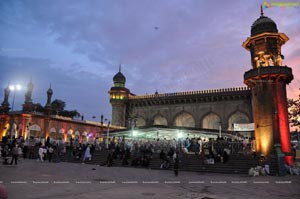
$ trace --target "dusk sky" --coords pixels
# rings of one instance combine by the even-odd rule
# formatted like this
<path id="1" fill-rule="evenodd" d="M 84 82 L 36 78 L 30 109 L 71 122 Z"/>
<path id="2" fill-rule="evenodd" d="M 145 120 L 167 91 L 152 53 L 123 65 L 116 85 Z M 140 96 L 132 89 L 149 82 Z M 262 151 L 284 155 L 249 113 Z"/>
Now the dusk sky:
<path id="1" fill-rule="evenodd" d="M 112 78 L 118 71 L 118 66 L 122 63 L 122 73 L 127 77 L 126 86 L 133 93 L 139 95 L 155 93 L 156 89 L 160 93 L 246 86 L 243 83 L 243 73 L 251 68 L 250 59 L 250 53 L 241 46 L 250 34 L 251 25 L 260 15 L 260 7 L 262 0 L 251 1 L 179 0 L 129 0 L 61 1 L 5 1 L 0 1 L 0 104 L 3 100 L 4 88 L 9 84 L 22 84 L 23 90 L 16 92 L 15 105 L 14 109 L 21 109 L 27 84 L 31 77 L 34 85 L 32 100 L 45 106 L 46 100 L 46 92 L 51 82 L 54 93 L 52 99 L 60 99 L 66 102 L 68 111 L 75 109 L 82 114 L 89 120 L 95 115 L 98 122 L 101 114 L 110 119 L 111 115 L 111 107 L 109 101 L 108 91 L 113 84 Z M 279 32 L 283 32 L 291 39 L 282 47 L 282 54 L 286 57 L 283 63 L 293 69 L 294 79 L 287 87 L 288 91 L 288 97 L 295 98 L 300 94 L 300 7 L 273 7 L 264 9 L 264 14 L 276 22 Z M 12 93 L 9 100 L 12 105 Z"/>

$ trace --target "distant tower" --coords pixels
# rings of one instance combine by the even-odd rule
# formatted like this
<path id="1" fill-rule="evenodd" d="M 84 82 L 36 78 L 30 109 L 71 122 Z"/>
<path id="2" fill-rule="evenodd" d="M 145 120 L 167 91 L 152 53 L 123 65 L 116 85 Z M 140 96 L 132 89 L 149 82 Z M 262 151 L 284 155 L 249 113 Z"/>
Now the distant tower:
<path id="1" fill-rule="evenodd" d="M 27 85 L 27 90 L 25 94 L 25 101 L 23 105 L 23 111 L 24 111 L 28 112 L 33 111 L 34 107 L 32 102 L 32 98 L 30 97 L 32 97 L 33 87 L 32 78 L 29 83 Z"/>
<path id="2" fill-rule="evenodd" d="M 9 97 L 10 91 L 9 86 L 7 86 L 4 90 L 4 99 L 1 105 L 2 105 L 0 108 L 0 112 L 3 113 L 7 113 L 9 110 L 10 109 L 9 106 L 10 105 L 8 99 L 9 101 Z"/>
<path id="3" fill-rule="evenodd" d="M 126 106 L 126 102 L 130 93 L 129 89 L 125 88 L 125 84 L 126 80 L 125 76 L 121 73 L 121 64 L 119 67 L 119 71 L 113 78 L 114 85 L 113 86 L 108 93 L 110 94 L 110 102 L 112 106 L 112 119 L 111 124 L 114 125 L 125 126 Z"/>
<path id="4" fill-rule="evenodd" d="M 47 91 L 47 102 L 45 106 L 47 114 L 50 114 L 51 112 L 51 100 L 53 93 L 53 91 L 51 87 L 51 83 L 50 86 L 48 90 Z"/>
<path id="5" fill-rule="evenodd" d="M 244 83 L 252 89 L 252 103 L 254 118 L 255 128 L 256 150 L 264 155 L 268 155 L 272 153 L 274 148 L 274 144 L 281 144 L 281 150 L 285 155 L 287 163 L 292 163 L 290 139 L 287 105 L 286 84 L 289 84 L 293 79 L 292 69 L 282 65 L 283 56 L 281 53 L 281 46 L 286 43 L 289 39 L 284 33 L 278 33 L 277 27 L 274 21 L 264 15 L 261 7 L 261 16 L 255 21 L 251 27 L 251 36 L 246 39 L 242 46 L 251 52 L 251 57 L 252 69 L 244 73 Z"/>

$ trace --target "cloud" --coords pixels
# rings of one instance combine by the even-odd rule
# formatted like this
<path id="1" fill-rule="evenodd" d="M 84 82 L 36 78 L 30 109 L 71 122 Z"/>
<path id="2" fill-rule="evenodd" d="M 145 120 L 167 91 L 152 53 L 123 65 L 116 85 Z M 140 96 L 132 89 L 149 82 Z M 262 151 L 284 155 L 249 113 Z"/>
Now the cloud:
<path id="1" fill-rule="evenodd" d="M 1 43 L 0 61 L 5 63 L 1 69 L 1 82 L 4 86 L 9 78 L 15 77 L 20 70 L 28 80 L 32 74 L 38 78 L 36 83 L 44 86 L 37 93 L 41 100 L 45 100 L 44 91 L 50 82 L 58 82 L 57 94 L 66 99 L 68 106 L 74 108 L 79 107 L 85 112 L 110 115 L 109 101 L 107 91 L 112 85 L 112 78 L 117 71 L 119 63 L 123 65 L 122 70 L 127 79 L 126 86 L 135 94 L 154 93 L 157 89 L 160 93 L 217 88 L 243 86 L 243 73 L 251 68 L 250 61 L 250 53 L 241 47 L 243 41 L 250 36 L 250 28 L 253 22 L 259 17 L 261 1 L 248 2 L 236 1 L 225 2 L 215 1 L 202 1 L 178 0 L 166 1 L 132 0 L 128 1 L 35 1 L 1 1 L 0 6 L 0 27 L 4 30 L 0 34 Z M 299 65 L 299 50 L 298 46 L 300 30 L 299 14 L 298 10 L 293 8 L 279 9 L 271 7 L 263 12 L 276 22 L 280 32 L 285 32 L 291 39 L 282 49 L 288 63 L 293 67 L 295 80 L 290 84 L 294 87 L 299 87 L 299 70 L 295 67 Z M 288 89 L 289 93 L 294 91 Z"/>

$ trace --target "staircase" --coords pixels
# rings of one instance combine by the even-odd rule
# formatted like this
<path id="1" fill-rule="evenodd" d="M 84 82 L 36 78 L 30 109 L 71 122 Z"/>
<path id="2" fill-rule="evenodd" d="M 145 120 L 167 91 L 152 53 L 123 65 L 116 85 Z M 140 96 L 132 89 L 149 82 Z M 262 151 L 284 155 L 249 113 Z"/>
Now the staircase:
<path id="1" fill-rule="evenodd" d="M 200 160 L 199 156 L 192 154 L 184 154 L 179 156 L 180 161 L 179 166 L 179 170 L 184 171 L 200 172 L 211 173 L 238 174 L 248 174 L 249 169 L 258 165 L 257 160 L 253 159 L 253 157 L 249 155 L 245 155 L 233 154 L 229 156 L 229 160 L 225 163 L 217 162 L 213 165 L 209 165 L 204 163 Z M 107 157 L 108 155 L 108 151 L 94 151 L 92 156 L 92 160 L 85 161 L 86 164 L 93 164 L 102 166 L 106 164 Z M 159 158 L 159 154 L 153 154 L 153 155 L 148 168 L 153 169 L 161 169 L 160 166 L 163 161 Z M 60 158 L 63 162 L 82 163 L 82 158 L 79 160 L 77 160 L 73 157 L 69 157 L 65 155 Z M 113 159 L 113 167 L 123 167 L 121 159 Z M 125 167 L 130 167 L 132 159 L 128 159 L 128 165 L 125 165 Z M 172 158 L 170 160 L 170 166 L 169 170 L 172 170 L 173 166 Z M 141 165 L 136 167 L 142 167 Z M 270 164 L 270 169 L 272 166 Z"/>

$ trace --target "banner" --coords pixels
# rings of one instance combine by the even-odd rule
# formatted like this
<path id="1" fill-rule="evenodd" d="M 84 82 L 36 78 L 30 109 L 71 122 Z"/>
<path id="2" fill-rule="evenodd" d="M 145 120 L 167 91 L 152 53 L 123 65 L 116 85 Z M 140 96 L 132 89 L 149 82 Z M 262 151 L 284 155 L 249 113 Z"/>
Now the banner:
<path id="1" fill-rule="evenodd" d="M 234 123 L 234 131 L 254 131 L 254 123 Z"/>

